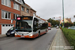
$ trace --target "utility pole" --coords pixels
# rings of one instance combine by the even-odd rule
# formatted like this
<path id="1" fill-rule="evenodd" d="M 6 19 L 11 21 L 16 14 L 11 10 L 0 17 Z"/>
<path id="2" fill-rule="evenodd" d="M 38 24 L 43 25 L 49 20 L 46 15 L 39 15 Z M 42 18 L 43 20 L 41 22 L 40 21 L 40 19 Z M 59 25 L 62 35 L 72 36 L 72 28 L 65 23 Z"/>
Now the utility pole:
<path id="1" fill-rule="evenodd" d="M 64 0 L 62 0 L 62 6 L 63 18 L 63 29 L 64 27 Z"/>

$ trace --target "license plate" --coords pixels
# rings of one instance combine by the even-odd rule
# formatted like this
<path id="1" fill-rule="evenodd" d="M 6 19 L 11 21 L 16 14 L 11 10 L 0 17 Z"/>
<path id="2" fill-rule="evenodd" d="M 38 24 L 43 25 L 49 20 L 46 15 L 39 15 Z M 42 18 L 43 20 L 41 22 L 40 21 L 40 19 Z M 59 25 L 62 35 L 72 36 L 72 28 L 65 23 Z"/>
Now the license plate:
<path id="1" fill-rule="evenodd" d="M 10 33 L 7 34 L 10 35 Z"/>
<path id="2" fill-rule="evenodd" d="M 25 36 L 20 36 L 23 37 Z"/>

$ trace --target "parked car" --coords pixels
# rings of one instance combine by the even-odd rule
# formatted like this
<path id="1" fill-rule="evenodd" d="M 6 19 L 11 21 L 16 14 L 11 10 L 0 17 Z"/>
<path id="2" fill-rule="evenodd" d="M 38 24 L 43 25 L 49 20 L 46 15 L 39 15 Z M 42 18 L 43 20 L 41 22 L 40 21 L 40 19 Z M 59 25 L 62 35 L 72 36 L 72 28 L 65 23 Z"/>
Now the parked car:
<path id="1" fill-rule="evenodd" d="M 70 27 L 67 28 L 70 29 Z"/>
<path id="2" fill-rule="evenodd" d="M 55 27 L 58 29 L 59 27 L 60 26 Z"/>
<path id="3" fill-rule="evenodd" d="M 51 30 L 51 27 L 48 27 L 48 30 Z"/>
<path id="4" fill-rule="evenodd" d="M 15 34 L 15 27 L 13 27 L 9 29 L 6 34 L 7 37 L 12 36 L 16 35 Z"/>
<path id="5" fill-rule="evenodd" d="M 75 26 L 70 26 L 72 27 L 68 27 L 68 29 L 71 29 L 75 30 Z"/>

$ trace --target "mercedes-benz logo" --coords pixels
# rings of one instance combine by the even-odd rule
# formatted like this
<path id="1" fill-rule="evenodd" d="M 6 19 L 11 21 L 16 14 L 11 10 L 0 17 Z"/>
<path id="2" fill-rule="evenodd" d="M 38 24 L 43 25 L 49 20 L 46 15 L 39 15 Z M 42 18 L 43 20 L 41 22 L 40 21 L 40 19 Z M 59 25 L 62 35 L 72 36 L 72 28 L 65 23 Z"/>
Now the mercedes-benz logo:
<path id="1" fill-rule="evenodd" d="M 23 34 L 22 35 L 23 37 Z"/>

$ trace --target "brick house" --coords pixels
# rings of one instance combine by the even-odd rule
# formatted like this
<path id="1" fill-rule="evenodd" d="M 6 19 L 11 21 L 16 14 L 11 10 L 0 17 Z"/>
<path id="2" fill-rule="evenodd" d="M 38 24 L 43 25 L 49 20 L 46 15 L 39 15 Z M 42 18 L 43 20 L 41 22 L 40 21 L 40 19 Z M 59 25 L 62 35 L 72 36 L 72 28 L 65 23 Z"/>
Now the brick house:
<path id="1" fill-rule="evenodd" d="M 11 19 L 13 19 L 17 17 L 19 15 L 21 15 L 21 5 L 25 5 L 24 0 L 0 0 L 0 34 L 5 34 L 9 28 L 13 27 L 15 25 L 15 21 L 12 22 L 14 23 L 11 23 Z"/>
<path id="2" fill-rule="evenodd" d="M 35 10 L 31 8 L 30 11 L 30 16 L 34 16 L 35 15 L 36 17 L 36 11 Z"/>
<path id="3" fill-rule="evenodd" d="M 25 5 L 22 5 L 21 8 L 21 16 L 30 16 L 30 8 L 25 2 Z"/>
<path id="4" fill-rule="evenodd" d="M 36 15 L 36 11 L 29 6 L 29 5 L 25 3 L 25 5 L 22 5 L 21 8 L 21 16 L 33 16 L 33 14 Z"/>

